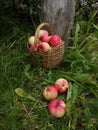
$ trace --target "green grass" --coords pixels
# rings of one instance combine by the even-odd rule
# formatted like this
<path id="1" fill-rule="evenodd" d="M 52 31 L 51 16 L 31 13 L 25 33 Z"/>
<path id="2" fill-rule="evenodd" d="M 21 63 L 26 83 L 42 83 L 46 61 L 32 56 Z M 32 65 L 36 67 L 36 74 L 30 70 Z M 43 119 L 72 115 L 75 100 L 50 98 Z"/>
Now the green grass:
<path id="1" fill-rule="evenodd" d="M 21 21 L 17 25 L 14 20 L 9 15 L 9 21 L 3 19 L 8 29 L 10 26 L 10 30 L 6 30 L 6 27 L 2 28 L 3 35 L 0 38 L 0 98 L 0 129 L 3 130 L 97 130 L 98 128 L 98 25 L 92 24 L 95 14 L 93 13 L 88 22 L 82 20 L 77 23 L 75 20 L 75 22 L 71 38 L 70 39 L 71 43 L 65 49 L 65 53 L 63 61 L 58 68 L 45 69 L 39 66 L 34 66 L 31 61 L 26 47 L 27 39 L 34 31 L 30 22 L 29 24 L 27 19 L 25 19 L 25 23 Z M 67 107 L 67 112 L 63 118 L 57 119 L 51 116 L 48 112 L 47 108 L 48 102 L 43 98 L 42 94 L 43 88 L 47 85 L 55 84 L 54 83 L 56 79 L 61 77 L 66 78 L 69 82 L 69 88 L 67 93 L 61 95 L 57 98 L 63 99 L 66 103 Z M 24 92 L 18 91 L 18 93 L 14 92 L 17 88 L 21 88 Z M 38 21 L 36 25 L 40 22 Z"/>

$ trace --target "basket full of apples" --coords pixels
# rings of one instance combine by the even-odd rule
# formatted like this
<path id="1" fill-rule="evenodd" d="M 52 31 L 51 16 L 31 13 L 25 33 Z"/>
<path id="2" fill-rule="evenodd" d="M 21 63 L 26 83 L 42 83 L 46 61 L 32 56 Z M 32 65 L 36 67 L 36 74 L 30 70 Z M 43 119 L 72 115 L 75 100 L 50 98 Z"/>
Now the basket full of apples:
<path id="1" fill-rule="evenodd" d="M 32 61 L 34 65 L 40 65 L 44 67 L 45 68 L 57 67 L 61 62 L 63 60 L 64 52 L 64 42 L 59 35 L 53 33 L 52 27 L 47 23 L 41 23 L 37 28 L 35 34 L 36 35 L 31 36 L 28 38 L 27 47 L 31 56 Z M 47 28 L 47 30 L 45 29 L 42 28 Z"/>

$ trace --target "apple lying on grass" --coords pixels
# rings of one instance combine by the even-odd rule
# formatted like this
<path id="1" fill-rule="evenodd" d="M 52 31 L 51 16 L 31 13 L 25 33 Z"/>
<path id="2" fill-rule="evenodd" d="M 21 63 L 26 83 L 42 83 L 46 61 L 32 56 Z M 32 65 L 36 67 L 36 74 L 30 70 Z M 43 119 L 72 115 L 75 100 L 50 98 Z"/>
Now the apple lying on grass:
<path id="1" fill-rule="evenodd" d="M 54 99 L 58 96 L 58 92 L 56 88 L 54 87 L 56 86 L 51 85 L 50 86 L 46 86 L 43 91 L 43 95 L 46 100 L 50 100 Z"/>
<path id="2" fill-rule="evenodd" d="M 68 87 L 68 81 L 67 80 L 63 78 L 60 78 L 55 81 L 55 86 L 59 93 L 63 93 L 67 91 Z"/>
<path id="3" fill-rule="evenodd" d="M 66 112 L 66 105 L 64 101 L 60 99 L 55 99 L 51 100 L 48 106 L 48 110 L 50 114 L 57 118 L 60 118 L 64 116 Z"/>

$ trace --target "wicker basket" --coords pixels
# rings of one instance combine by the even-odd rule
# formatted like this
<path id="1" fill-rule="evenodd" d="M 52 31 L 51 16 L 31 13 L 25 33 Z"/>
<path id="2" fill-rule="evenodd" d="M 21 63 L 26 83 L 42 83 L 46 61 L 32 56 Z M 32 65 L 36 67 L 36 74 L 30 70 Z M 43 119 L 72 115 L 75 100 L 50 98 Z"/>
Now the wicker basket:
<path id="1" fill-rule="evenodd" d="M 52 47 L 49 51 L 45 52 L 38 53 L 36 50 L 30 51 L 29 50 L 31 57 L 31 59 L 34 65 L 39 65 L 45 68 L 51 68 L 59 66 L 59 65 L 63 59 L 64 53 L 64 49 L 65 45 L 64 47 L 64 42 L 61 42 L 63 43 L 55 47 Z M 43 23 L 39 25 L 36 30 L 35 35 L 35 47 L 36 49 L 36 44 L 38 41 L 38 34 L 41 28 L 42 29 L 44 27 L 46 27 L 50 34 L 51 35 L 53 35 L 53 31 L 51 27 L 48 23 Z M 28 43 L 27 46 L 27 47 L 29 51 Z"/>

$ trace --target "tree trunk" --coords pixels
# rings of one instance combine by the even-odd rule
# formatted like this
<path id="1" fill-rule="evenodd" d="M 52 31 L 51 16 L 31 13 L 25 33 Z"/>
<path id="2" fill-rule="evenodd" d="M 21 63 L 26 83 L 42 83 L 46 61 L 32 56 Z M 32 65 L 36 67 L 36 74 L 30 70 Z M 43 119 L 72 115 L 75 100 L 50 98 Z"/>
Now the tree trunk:
<path id="1" fill-rule="evenodd" d="M 64 38 L 66 44 L 68 43 L 68 39 L 70 36 L 74 20 L 75 10 L 75 0 L 41 0 L 41 10 L 42 22 L 48 22 L 52 27 L 54 31 L 54 33 L 59 35 Z"/>

